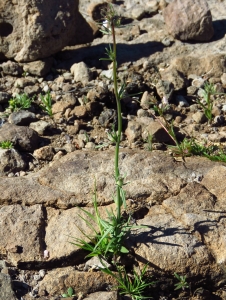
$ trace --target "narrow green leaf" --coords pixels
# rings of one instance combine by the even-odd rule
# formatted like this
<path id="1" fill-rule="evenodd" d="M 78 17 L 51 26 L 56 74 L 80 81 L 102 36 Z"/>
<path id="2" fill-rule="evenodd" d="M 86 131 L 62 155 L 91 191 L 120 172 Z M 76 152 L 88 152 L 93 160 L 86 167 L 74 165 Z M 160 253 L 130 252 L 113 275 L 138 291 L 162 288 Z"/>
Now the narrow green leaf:
<path id="1" fill-rule="evenodd" d="M 121 246 L 120 252 L 123 253 L 129 253 L 129 250 L 123 246 Z"/>
<path id="2" fill-rule="evenodd" d="M 73 297 L 72 296 L 74 292 L 73 288 L 71 287 L 68 288 L 68 293 L 69 297 Z"/>

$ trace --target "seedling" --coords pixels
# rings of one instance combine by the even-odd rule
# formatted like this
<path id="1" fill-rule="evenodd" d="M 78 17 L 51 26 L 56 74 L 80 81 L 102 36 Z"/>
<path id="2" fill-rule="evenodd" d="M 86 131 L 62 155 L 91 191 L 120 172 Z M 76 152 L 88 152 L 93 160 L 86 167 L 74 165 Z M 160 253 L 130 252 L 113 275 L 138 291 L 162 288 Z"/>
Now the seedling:
<path id="1" fill-rule="evenodd" d="M 72 287 L 69 287 L 67 291 L 67 293 L 62 294 L 62 297 L 65 298 L 77 296 L 74 294 L 74 291 Z"/>
<path id="2" fill-rule="evenodd" d="M 13 147 L 13 143 L 10 141 L 4 141 L 0 142 L 0 148 L 5 149 L 12 149 Z"/>
<path id="3" fill-rule="evenodd" d="M 113 272 L 107 268 L 102 269 L 102 271 L 115 278 L 118 283 L 116 287 L 119 291 L 121 295 L 128 295 L 134 300 L 138 300 L 149 299 L 152 297 L 148 296 L 150 297 L 143 296 L 145 292 L 145 290 L 151 285 L 155 283 L 153 282 L 149 282 L 147 278 L 145 278 L 147 268 L 148 264 L 146 264 L 139 275 L 134 269 L 133 273 L 129 275 L 126 271 L 124 267 L 116 265 L 117 273 Z"/>
<path id="4" fill-rule="evenodd" d="M 9 100 L 9 109 L 14 112 L 22 109 L 27 109 L 31 107 L 31 104 L 33 100 L 33 96 L 31 99 L 27 94 L 23 93 L 25 94 L 15 94 L 17 95 L 13 98 Z"/>
<path id="5" fill-rule="evenodd" d="M 146 140 L 147 146 L 148 147 L 146 147 L 148 151 L 152 151 L 153 149 L 153 135 L 149 134 L 148 135 L 148 136 Z"/>
<path id="6" fill-rule="evenodd" d="M 181 274 L 181 276 L 176 273 L 174 273 L 174 275 L 179 282 L 174 285 L 175 286 L 175 290 L 181 289 L 184 290 L 187 288 L 189 288 L 189 286 L 186 280 L 186 276 L 182 276 Z"/>
<path id="7" fill-rule="evenodd" d="M 204 87 L 203 96 L 205 102 L 203 103 L 201 100 L 197 99 L 198 104 L 201 106 L 205 115 L 208 120 L 208 123 L 211 124 L 213 119 L 212 111 L 213 107 L 213 102 L 211 98 L 211 96 L 216 94 L 216 91 L 213 84 L 209 83 L 205 83 Z"/>
<path id="8" fill-rule="evenodd" d="M 44 94 L 44 96 L 40 94 L 40 98 L 42 102 L 43 103 L 39 106 L 46 112 L 47 112 L 50 117 L 54 116 L 53 115 L 52 108 L 52 98 L 49 90 L 45 96 Z"/>

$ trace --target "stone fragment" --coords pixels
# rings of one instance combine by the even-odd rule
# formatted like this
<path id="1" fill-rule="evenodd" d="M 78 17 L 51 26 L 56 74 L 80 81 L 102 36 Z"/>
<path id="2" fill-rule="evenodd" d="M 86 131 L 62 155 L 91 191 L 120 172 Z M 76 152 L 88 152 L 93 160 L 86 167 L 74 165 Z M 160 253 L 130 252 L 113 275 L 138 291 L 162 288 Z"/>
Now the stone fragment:
<path id="1" fill-rule="evenodd" d="M 70 70 L 74 77 L 75 82 L 80 82 L 85 86 L 88 82 L 92 80 L 92 74 L 90 70 L 84 62 L 79 62 L 81 63 L 77 63 L 73 64 Z"/>
<path id="2" fill-rule="evenodd" d="M 77 101 L 75 97 L 71 94 L 67 94 L 63 95 L 62 99 L 56 102 L 52 105 L 52 112 L 55 119 L 60 119 L 58 118 L 62 117 L 66 110 L 66 109 L 70 108 L 74 108 L 75 105 Z"/>
<path id="3" fill-rule="evenodd" d="M 106 79 L 106 78 L 112 80 L 113 80 L 113 69 L 108 69 L 110 70 L 103 70 L 100 74 L 100 76 Z"/>
<path id="4" fill-rule="evenodd" d="M 16 300 L 17 298 L 13 290 L 12 283 L 11 279 L 9 275 L 0 273 L 0 288 L 1 286 L 0 293 L 0 299 L 11 300 Z"/>
<path id="5" fill-rule="evenodd" d="M 41 93 L 41 87 L 38 85 L 28 85 L 30 86 L 25 86 L 24 91 L 24 93 L 31 97 L 40 93 Z"/>
<path id="6" fill-rule="evenodd" d="M 141 139 L 141 133 L 142 133 L 141 129 L 141 125 L 135 121 L 129 121 L 127 127 L 125 131 L 125 133 L 127 137 L 128 141 L 130 144 L 133 143 L 138 140 Z"/>
<path id="7" fill-rule="evenodd" d="M 221 114 L 221 109 L 218 107 L 214 105 L 212 109 L 212 111 L 211 111 L 213 116 L 220 116 Z"/>
<path id="8" fill-rule="evenodd" d="M 42 120 L 35 122 L 31 122 L 29 126 L 29 128 L 33 129 L 34 130 L 40 135 L 43 136 L 41 135 L 45 135 L 45 133 L 47 130 L 48 129 L 51 127 L 51 124 L 43 120 Z"/>
<path id="9" fill-rule="evenodd" d="M 144 109 L 149 109 L 151 106 L 151 100 L 149 94 L 148 96 L 148 91 L 145 91 L 142 96 L 140 102 L 141 107 Z"/>
<path id="10" fill-rule="evenodd" d="M 167 82 L 171 84 L 171 89 L 172 91 L 176 90 L 180 90 L 184 88 L 186 85 L 186 80 L 183 73 L 179 72 L 176 68 L 167 68 L 163 70 L 162 70 L 160 74 L 163 81 L 164 82 L 168 83 Z M 172 94 L 173 93 L 169 94 L 172 95 Z"/>
<path id="11" fill-rule="evenodd" d="M 8 141 L 6 140 L 13 142 L 14 147 L 19 150 L 24 151 L 32 151 L 38 148 L 39 138 L 37 132 L 30 128 L 23 126 L 19 126 L 12 124 L 6 123 L 5 122 L 0 129 L 0 141 Z"/>
<path id="12" fill-rule="evenodd" d="M 212 22 L 212 16 L 206 0 L 174 0 L 164 9 L 163 14 L 167 29 L 170 34 L 172 34 L 174 38 L 185 41 L 189 40 L 193 40 L 202 42 L 209 41 L 212 37 L 214 33 Z"/>
<path id="13" fill-rule="evenodd" d="M 42 147 L 38 149 L 36 149 L 33 153 L 34 157 L 41 160 L 46 160 L 51 161 L 53 159 L 55 152 L 53 147 L 49 146 L 45 146 L 43 147 Z"/>
<path id="14" fill-rule="evenodd" d="M 116 111 L 113 109 L 104 109 L 106 110 L 102 111 L 98 119 L 99 124 L 104 127 L 109 127 L 113 124 L 111 123 L 115 124 L 116 120 Z"/>
<path id="15" fill-rule="evenodd" d="M 75 106 L 74 108 L 70 113 L 71 116 L 73 116 L 73 115 L 77 117 L 77 118 L 81 118 L 86 116 L 87 115 L 87 111 L 86 106 Z"/>
<path id="16" fill-rule="evenodd" d="M 158 121 L 153 121 L 146 127 L 144 127 L 142 136 L 145 137 L 146 135 L 146 138 L 148 134 L 152 136 L 153 140 L 153 142 L 168 143 L 172 143 L 172 140 L 170 136 L 169 135 Z"/>
<path id="17" fill-rule="evenodd" d="M 13 265 L 17 265 L 20 262 L 31 262 L 37 260 L 42 260 L 43 243 L 44 233 L 44 218 L 41 205 L 35 205 L 28 207 L 20 204 L 18 205 L 14 205 L 4 206 L 0 208 L 0 213 L 1 217 L 0 222 L 0 254 L 6 254 L 8 259 Z"/>
<path id="18" fill-rule="evenodd" d="M 138 109 L 137 112 L 137 117 L 140 118 L 145 117 L 149 117 L 149 112 L 146 110 L 142 109 Z"/>
<path id="19" fill-rule="evenodd" d="M 226 73 L 223 73 L 221 77 L 221 81 L 223 85 L 224 89 L 226 86 Z"/>
<path id="20" fill-rule="evenodd" d="M 194 86 L 198 88 L 202 88 L 204 85 L 205 81 L 202 77 L 198 77 L 192 80 L 192 86 Z"/>
<path id="21" fill-rule="evenodd" d="M 117 291 L 112 291 L 108 292 L 103 291 L 99 292 L 93 293 L 84 298 L 84 300 L 118 300 L 122 298 L 118 295 Z"/>
<path id="22" fill-rule="evenodd" d="M 53 58 L 51 57 L 48 58 L 31 62 L 24 64 L 23 65 L 23 69 L 24 71 L 29 73 L 30 74 L 42 77 L 46 76 L 50 71 L 53 63 Z"/>
<path id="23" fill-rule="evenodd" d="M 5 92 L 0 92 L 0 104 L 3 104 L 8 103 L 9 99 L 10 101 L 11 95 L 9 93 Z"/>
<path id="24" fill-rule="evenodd" d="M 27 164 L 19 153 L 14 149 L 1 149 L 0 147 L 0 176 L 2 176 L 10 173 L 11 172 L 18 172 L 25 169 L 27 165 Z"/>
<path id="25" fill-rule="evenodd" d="M 100 259 L 98 256 L 95 256 L 91 258 L 87 261 L 86 261 L 85 265 L 84 270 L 87 271 L 90 269 L 95 270 L 99 270 L 99 269 L 107 267 L 107 268 L 112 269 L 112 265 L 110 264 L 103 258 Z"/>
<path id="26" fill-rule="evenodd" d="M 161 98 L 166 97 L 169 101 L 171 97 L 174 90 L 174 86 L 171 82 L 164 80 L 159 80 L 156 85 L 156 89 L 158 94 L 160 97 Z"/>
<path id="27" fill-rule="evenodd" d="M 7 1 L 3 1 L 1 5 L 1 10 L 3 13 L 0 20 L 2 25 L 1 35 L 2 41 L 0 52 L 1 59 L 8 58 L 13 58 L 17 61 L 21 61 L 25 62 L 39 60 L 37 59 L 48 57 L 57 52 L 69 44 L 69 43 L 75 36 L 75 30 L 78 26 L 77 20 L 78 12 L 78 0 L 49 0 L 48 4 L 35 0 L 34 1 L 26 0 L 22 2 L 16 2 L 12 0 Z"/>
<path id="28" fill-rule="evenodd" d="M 27 78 L 21 77 L 23 78 L 17 78 L 14 84 L 14 86 L 20 88 L 24 88 L 29 85 L 33 85 L 32 86 L 35 84 L 36 80 L 33 78 Z"/>
<path id="29" fill-rule="evenodd" d="M 44 295 L 47 293 L 53 296 L 57 296 L 62 294 L 70 287 L 74 287 L 77 295 L 82 293 L 83 297 L 88 294 L 100 291 L 106 290 L 108 287 L 116 285 L 116 281 L 114 280 L 112 276 L 106 274 L 100 271 L 98 272 L 80 272 L 76 270 L 72 267 L 68 267 L 64 268 L 60 268 L 49 271 L 39 285 L 39 291 L 40 295 Z M 118 298 L 114 298 L 111 300 L 115 300 Z"/>
<path id="30" fill-rule="evenodd" d="M 21 110 L 11 113 L 8 119 L 8 122 L 15 125 L 25 126 L 30 124 L 33 120 L 33 123 L 36 119 L 36 118 L 35 114 L 29 111 L 25 110 Z"/>
<path id="31" fill-rule="evenodd" d="M 215 195 L 220 203 L 224 204 L 225 199 L 226 195 L 225 183 L 226 175 L 226 167 L 223 165 L 218 165 L 214 167 L 207 172 L 202 181 L 202 185 L 204 185 L 211 193 Z"/>
<path id="32" fill-rule="evenodd" d="M 198 124 L 201 124 L 206 122 L 207 120 L 207 119 L 205 115 L 202 111 L 198 111 L 192 115 L 192 119 Z"/>
<path id="33" fill-rule="evenodd" d="M 91 142 L 87 142 L 85 146 L 85 148 L 91 150 L 95 150 L 96 148 L 94 147 L 96 147 L 95 143 Z"/>
<path id="34" fill-rule="evenodd" d="M 1 64 L 2 69 L 4 74 L 8 75 L 19 76 L 22 74 L 23 70 L 22 68 L 18 63 L 10 61 L 8 61 L 6 62 Z"/>
<path id="35" fill-rule="evenodd" d="M 78 122 L 77 119 L 74 123 L 74 125 L 68 125 L 67 127 L 67 131 L 69 134 L 70 135 L 75 135 L 79 132 L 80 126 L 80 122 Z"/>
<path id="36" fill-rule="evenodd" d="M 195 95 L 196 91 L 197 91 L 197 87 L 193 86 L 189 86 L 188 88 L 187 86 L 187 94 L 190 95 Z"/>

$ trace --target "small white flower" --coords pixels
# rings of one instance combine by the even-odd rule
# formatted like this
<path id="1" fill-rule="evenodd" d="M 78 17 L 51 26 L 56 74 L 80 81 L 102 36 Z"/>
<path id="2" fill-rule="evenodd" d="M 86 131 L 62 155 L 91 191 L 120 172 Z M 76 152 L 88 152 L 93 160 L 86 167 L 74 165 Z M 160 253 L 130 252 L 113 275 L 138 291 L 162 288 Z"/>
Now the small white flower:
<path id="1" fill-rule="evenodd" d="M 102 24 L 105 30 L 108 30 L 106 31 L 111 32 L 111 27 L 108 21 L 109 20 L 104 20 Z"/>
<path id="2" fill-rule="evenodd" d="M 166 96 L 163 96 L 162 101 L 163 106 L 164 105 L 168 105 L 169 103 L 169 102 Z"/>

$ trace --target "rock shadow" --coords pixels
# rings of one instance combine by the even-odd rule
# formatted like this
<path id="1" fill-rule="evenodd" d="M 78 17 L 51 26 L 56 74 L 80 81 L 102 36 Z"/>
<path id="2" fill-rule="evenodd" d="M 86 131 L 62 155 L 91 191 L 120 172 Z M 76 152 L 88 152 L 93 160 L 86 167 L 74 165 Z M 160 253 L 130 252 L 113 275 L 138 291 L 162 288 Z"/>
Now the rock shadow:
<path id="1" fill-rule="evenodd" d="M 226 19 L 220 19 L 222 20 L 217 20 L 213 21 L 214 35 L 212 39 L 210 40 L 212 41 L 216 41 L 221 39 L 225 36 L 226 32 Z"/>
<path id="2" fill-rule="evenodd" d="M 106 57 L 106 49 L 110 45 L 105 43 L 99 45 L 83 47 L 78 49 L 65 50 L 60 52 L 56 54 L 56 58 L 63 61 L 61 67 L 61 62 L 55 67 L 61 69 L 62 66 L 67 69 L 69 69 L 75 63 L 83 61 L 87 63 L 91 67 L 96 67 L 100 68 L 102 66 L 103 69 L 102 61 L 99 60 Z M 160 42 L 151 41 L 146 43 L 130 44 L 131 45 L 120 43 L 117 44 L 117 60 L 119 65 L 123 63 L 136 61 L 142 58 L 148 57 L 152 55 L 157 52 L 162 52 L 165 46 Z"/>

